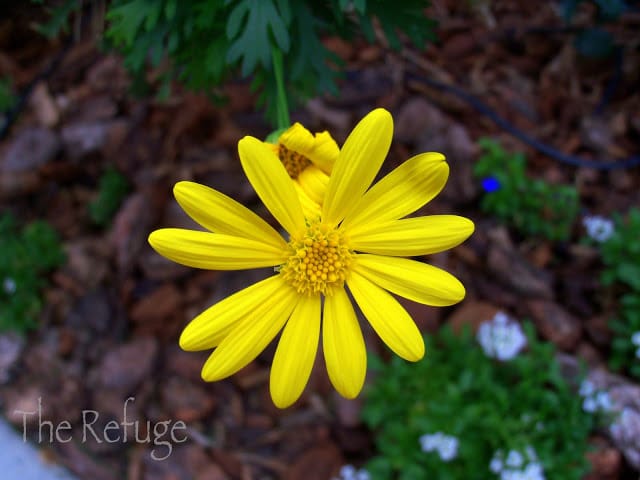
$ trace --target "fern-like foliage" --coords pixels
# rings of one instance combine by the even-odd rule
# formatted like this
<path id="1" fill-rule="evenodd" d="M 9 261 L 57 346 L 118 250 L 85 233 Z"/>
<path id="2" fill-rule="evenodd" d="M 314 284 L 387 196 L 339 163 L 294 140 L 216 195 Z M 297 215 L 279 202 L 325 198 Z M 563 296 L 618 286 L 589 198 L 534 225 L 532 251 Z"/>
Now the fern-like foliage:
<path id="1" fill-rule="evenodd" d="M 378 22 L 390 46 L 397 49 L 402 46 L 402 34 L 419 47 L 433 37 L 433 22 L 423 12 L 428 3 L 424 0 L 410 0 L 394 3 L 381 0 L 330 0 L 326 1 L 274 0 L 226 0 L 222 1 L 198 0 L 183 1 L 171 0 L 114 0 L 108 9 L 106 37 L 110 45 L 124 53 L 125 65 L 140 76 L 149 65 L 156 67 L 168 59 L 170 65 L 163 79 L 167 83 L 176 78 L 191 89 L 211 91 L 229 76 L 239 72 L 242 77 L 251 79 L 253 88 L 261 93 L 259 102 L 264 105 L 270 119 L 274 119 L 276 90 L 273 68 L 273 48 L 282 52 L 284 73 L 290 104 L 324 93 L 337 93 L 336 80 L 341 64 L 338 58 L 324 46 L 321 39 L 327 35 L 337 35 L 348 40 L 360 33 L 370 42 L 375 42 L 374 23 Z"/>

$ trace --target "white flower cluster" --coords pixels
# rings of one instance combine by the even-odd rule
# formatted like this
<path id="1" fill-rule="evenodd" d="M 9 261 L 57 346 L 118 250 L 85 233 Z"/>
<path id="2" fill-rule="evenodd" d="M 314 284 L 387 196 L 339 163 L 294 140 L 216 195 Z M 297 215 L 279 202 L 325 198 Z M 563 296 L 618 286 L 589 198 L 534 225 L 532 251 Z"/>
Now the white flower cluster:
<path id="1" fill-rule="evenodd" d="M 582 407 L 584 411 L 589 413 L 604 412 L 610 412 L 612 409 L 612 403 L 608 392 L 596 389 L 592 382 L 588 380 L 584 380 L 581 384 L 579 390 L 579 394 L 583 399 Z"/>
<path id="2" fill-rule="evenodd" d="M 370 476 L 368 472 L 363 468 L 358 470 L 352 465 L 348 464 L 341 467 L 339 472 L 338 477 L 333 477 L 332 480 L 370 480 Z"/>
<path id="3" fill-rule="evenodd" d="M 490 463 L 489 468 L 492 472 L 499 476 L 500 480 L 545 480 L 544 472 L 542 466 L 538 461 L 535 450 L 531 446 L 527 446 L 524 454 L 516 450 L 510 450 L 505 459 L 504 453 L 500 449 L 495 453 Z"/>
<path id="4" fill-rule="evenodd" d="M 482 322 L 477 332 L 477 339 L 485 354 L 489 357 L 504 361 L 514 358 L 527 344 L 526 338 L 519 324 L 502 312 L 497 312 L 491 321 Z"/>
<path id="5" fill-rule="evenodd" d="M 640 413 L 633 409 L 626 406 L 609 428 L 611 434 L 616 442 L 620 444 L 636 445 L 640 444 Z"/>
<path id="6" fill-rule="evenodd" d="M 447 435 L 441 432 L 437 432 L 433 434 L 424 434 L 419 439 L 422 451 L 427 452 L 437 451 L 441 459 L 446 462 L 449 462 L 457 456 L 458 446 L 459 443 L 457 438 L 453 436 Z"/>
<path id="7" fill-rule="evenodd" d="M 606 241 L 610 238 L 614 231 L 614 226 L 612 221 L 606 218 L 599 216 L 587 216 L 583 218 L 583 225 L 585 228 L 589 237 L 595 241 L 601 243 Z"/>
<path id="8" fill-rule="evenodd" d="M 640 359 L 640 331 L 636 331 L 631 337 L 631 342 L 636 348 L 637 346 L 635 354 L 636 358 Z"/>

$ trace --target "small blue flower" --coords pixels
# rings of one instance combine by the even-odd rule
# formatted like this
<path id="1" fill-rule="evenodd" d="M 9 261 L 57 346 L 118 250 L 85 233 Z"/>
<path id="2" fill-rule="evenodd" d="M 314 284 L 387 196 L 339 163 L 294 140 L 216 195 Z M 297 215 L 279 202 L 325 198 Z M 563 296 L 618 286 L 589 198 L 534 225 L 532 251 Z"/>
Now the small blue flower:
<path id="1" fill-rule="evenodd" d="M 486 177 L 482 179 L 481 183 L 483 190 L 487 193 L 491 193 L 496 191 L 500 189 L 501 186 L 499 181 L 497 178 L 490 176 L 491 177 Z"/>

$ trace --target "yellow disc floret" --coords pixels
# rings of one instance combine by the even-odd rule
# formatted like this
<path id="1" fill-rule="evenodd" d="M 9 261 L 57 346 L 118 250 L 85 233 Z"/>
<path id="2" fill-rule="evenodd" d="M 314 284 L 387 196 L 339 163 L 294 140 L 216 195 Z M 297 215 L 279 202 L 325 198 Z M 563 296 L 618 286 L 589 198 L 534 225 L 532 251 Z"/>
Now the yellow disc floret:
<path id="1" fill-rule="evenodd" d="M 347 277 L 352 261 L 352 254 L 342 234 L 335 229 L 321 223 L 317 222 L 309 225 L 302 235 L 292 238 L 288 245 L 291 253 L 286 263 L 280 268 L 280 272 L 289 283 L 300 293 L 309 295 L 320 293 L 330 296 L 335 288 L 342 288 Z"/>
<path id="2" fill-rule="evenodd" d="M 293 179 L 297 179 L 298 175 L 308 166 L 312 163 L 308 158 L 297 152 L 290 150 L 281 143 L 278 146 L 278 155 L 289 175 Z"/>

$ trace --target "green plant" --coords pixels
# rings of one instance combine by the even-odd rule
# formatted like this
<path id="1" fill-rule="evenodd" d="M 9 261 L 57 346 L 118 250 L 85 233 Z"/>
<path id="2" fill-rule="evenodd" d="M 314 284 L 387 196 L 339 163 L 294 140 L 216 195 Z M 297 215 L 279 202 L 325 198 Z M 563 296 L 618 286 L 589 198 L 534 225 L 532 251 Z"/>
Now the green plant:
<path id="1" fill-rule="evenodd" d="M 609 324 L 614 336 L 611 344 L 610 363 L 612 369 L 619 370 L 626 370 L 636 378 L 640 378 L 640 341 L 636 340 L 637 336 L 640 331 L 640 293 L 635 292 L 624 295 L 621 299 L 621 304 L 617 316 L 611 319 Z"/>
<path id="2" fill-rule="evenodd" d="M 96 198 L 88 205 L 89 215 L 94 223 L 99 226 L 104 226 L 108 225 L 129 190 L 129 185 L 125 177 L 116 170 L 112 168 L 105 171 L 102 175 L 99 182 L 99 190 Z"/>
<path id="3" fill-rule="evenodd" d="M 11 78 L 5 77 L 0 79 L 0 113 L 6 113 L 15 104 L 16 98 L 13 90 Z"/>
<path id="4" fill-rule="evenodd" d="M 609 323 L 614 336 L 611 346 L 610 365 L 615 369 L 627 370 L 636 377 L 640 379 L 640 355 L 636 354 L 640 349 L 632 341 L 632 336 L 640 330 L 640 241 L 640 209 L 632 208 L 624 218 L 618 214 L 613 215 L 614 228 L 610 237 L 599 245 L 604 266 L 600 279 L 604 286 L 609 287 L 614 297 L 619 298 L 619 302 L 617 314 Z"/>
<path id="5" fill-rule="evenodd" d="M 60 2 L 56 2 L 54 6 L 45 6 L 44 8 L 50 16 L 46 22 L 33 25 L 35 29 L 41 34 L 49 38 L 54 38 L 62 32 L 67 32 L 70 18 L 74 12 L 78 12 L 81 8 L 81 0 L 63 0 Z M 30 0 L 35 4 L 44 4 L 44 0 Z"/>
<path id="6" fill-rule="evenodd" d="M 161 67 L 161 92 L 168 94 L 171 80 L 176 79 L 184 83 L 188 88 L 210 92 L 238 70 L 242 76 L 251 79 L 253 89 L 260 92 L 259 102 L 265 105 L 269 117 L 275 124 L 278 117 L 276 105 L 279 94 L 287 94 L 289 105 L 324 92 L 337 93 L 335 81 L 341 64 L 339 58 L 325 47 L 322 41 L 322 36 L 335 35 L 350 40 L 359 30 L 369 42 L 375 42 L 374 21 L 378 22 L 390 46 L 397 50 L 402 46 L 400 31 L 421 49 L 434 35 L 434 22 L 425 16 L 424 11 L 429 2 L 425 0 L 410 0 L 393 3 L 382 0 L 334 0 L 318 1 L 282 0 L 229 0 L 221 1 L 199 0 L 182 1 L 172 0 L 113 0 L 109 5 L 106 17 L 108 22 L 105 34 L 109 46 L 118 49 L 124 56 L 124 63 L 139 79 L 143 78 L 148 66 Z M 66 10 L 54 13 L 52 19 L 68 18 L 78 0 L 67 0 L 63 5 Z M 287 88 L 279 90 L 276 80 L 279 69 Z M 52 32 L 60 29 L 60 21 L 53 22 L 45 29 Z M 281 65 L 277 61 L 278 55 L 282 57 Z"/>
<path id="7" fill-rule="evenodd" d="M 22 333 L 37 326 L 37 318 L 42 306 L 40 291 L 46 284 L 45 273 L 63 263 L 64 256 L 57 233 L 44 221 L 36 221 L 19 230 L 12 216 L 4 213 L 0 218 L 0 331 L 12 330 Z"/>
<path id="8" fill-rule="evenodd" d="M 580 479 L 587 470 L 586 453 L 588 436 L 595 423 L 595 418 L 581 409 L 582 398 L 575 394 L 561 375 L 551 344 L 537 341 L 532 325 L 525 324 L 529 349 L 506 363 L 487 358 L 467 328 L 458 336 L 446 327 L 432 337 L 426 338 L 427 352 L 425 359 L 413 365 L 396 358 L 386 365 L 377 356 L 369 359 L 376 375 L 367 390 L 362 414 L 365 422 L 374 432 L 378 454 L 366 467 L 373 479 L 411 479 L 436 478 L 480 480 L 498 477 L 489 469 L 501 451 L 531 452 L 547 478 Z M 458 439 L 456 458 L 446 461 L 431 452 L 421 451 L 422 435 L 435 432 L 443 432 Z"/>
<path id="9" fill-rule="evenodd" d="M 640 241 L 640 209 L 631 208 L 625 218 L 618 214 L 611 215 L 614 222 L 614 230 L 612 234 L 600 247 L 602 258 L 605 268 L 601 276 L 602 283 L 607 286 L 619 284 L 630 290 L 640 293 Z"/>
<path id="10" fill-rule="evenodd" d="M 575 187 L 564 185 L 551 185 L 540 179 L 532 179 L 526 175 L 526 159 L 522 153 L 507 153 L 499 143 L 491 139 L 483 138 L 478 142 L 483 152 L 474 167 L 474 174 L 483 180 L 485 192 L 481 201 L 482 210 L 493 215 L 526 235 L 540 236 L 552 240 L 564 240 L 568 239 L 579 208 L 578 195 Z"/>

